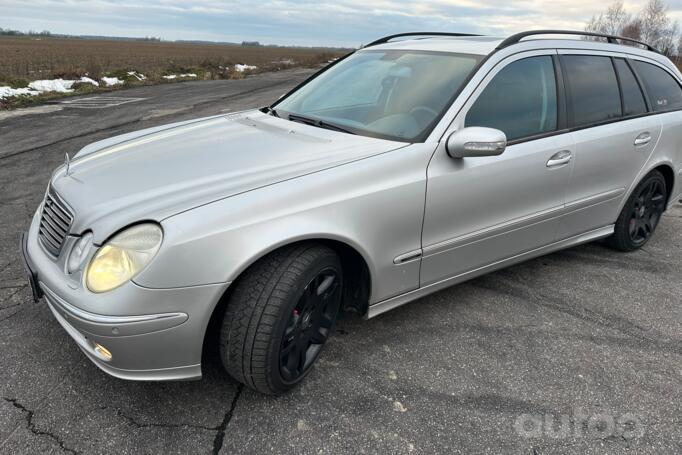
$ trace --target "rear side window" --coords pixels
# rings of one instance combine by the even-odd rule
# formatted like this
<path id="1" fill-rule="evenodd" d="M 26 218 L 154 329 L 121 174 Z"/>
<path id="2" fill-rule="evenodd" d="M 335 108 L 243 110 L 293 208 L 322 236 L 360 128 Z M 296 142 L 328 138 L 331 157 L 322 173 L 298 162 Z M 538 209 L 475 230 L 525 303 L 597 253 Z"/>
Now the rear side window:
<path id="1" fill-rule="evenodd" d="M 499 129 L 505 133 L 509 141 L 553 131 L 557 129 L 557 94 L 555 72 L 551 56 L 541 56 L 528 58 L 511 63 L 496 74 L 480 95 L 467 114 L 464 126 L 481 126 Z"/>
<path id="2" fill-rule="evenodd" d="M 641 89 L 631 69 L 624 59 L 615 59 L 614 61 L 617 70 L 621 85 L 623 99 L 624 117 L 643 114 L 647 112 L 645 100 Z"/>
<path id="3" fill-rule="evenodd" d="M 663 111 L 682 109 L 682 89 L 677 81 L 666 71 L 654 65 L 639 61 L 633 61 L 637 71 L 643 80 L 652 104 L 653 110 L 658 112 Z"/>
<path id="4" fill-rule="evenodd" d="M 599 56 L 573 55 L 567 55 L 563 57 L 566 80 L 569 89 L 569 101 L 572 106 L 574 126 L 584 126 L 609 121 L 621 117 L 621 102 L 619 88 L 611 58 Z"/>

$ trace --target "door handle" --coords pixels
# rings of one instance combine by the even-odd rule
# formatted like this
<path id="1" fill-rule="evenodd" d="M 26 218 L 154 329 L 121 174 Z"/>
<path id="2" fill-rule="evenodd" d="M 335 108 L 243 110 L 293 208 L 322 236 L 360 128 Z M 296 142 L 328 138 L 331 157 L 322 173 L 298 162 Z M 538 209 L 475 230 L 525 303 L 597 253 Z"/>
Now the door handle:
<path id="1" fill-rule="evenodd" d="M 652 140 L 652 136 L 649 132 L 645 132 L 640 134 L 635 138 L 634 143 L 635 146 L 641 146 L 646 145 Z"/>
<path id="2" fill-rule="evenodd" d="M 570 162 L 572 158 L 572 153 L 568 150 L 563 150 L 555 154 L 548 160 L 546 165 L 548 168 L 560 166 L 566 164 Z"/>

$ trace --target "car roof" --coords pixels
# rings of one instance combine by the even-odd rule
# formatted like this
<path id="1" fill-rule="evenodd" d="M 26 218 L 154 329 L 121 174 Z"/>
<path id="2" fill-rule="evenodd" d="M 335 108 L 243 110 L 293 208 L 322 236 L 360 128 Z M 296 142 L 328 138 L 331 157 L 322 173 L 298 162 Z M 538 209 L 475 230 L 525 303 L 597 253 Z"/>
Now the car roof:
<path id="1" fill-rule="evenodd" d="M 635 46 L 582 39 L 548 38 L 531 37 L 509 44 L 505 43 L 506 38 L 491 36 L 441 36 L 424 34 L 423 36 L 405 37 L 371 44 L 360 50 L 405 50 L 446 52 L 487 56 L 499 51 L 503 56 L 518 52 L 539 49 L 575 49 L 591 51 L 597 51 L 636 55 L 656 61 L 676 71 L 675 67 L 665 55 Z"/>
<path id="2" fill-rule="evenodd" d="M 392 41 L 383 44 L 373 45 L 367 49 L 379 49 L 408 50 L 449 52 L 480 55 L 487 55 L 493 52 L 504 39 L 500 37 L 484 36 L 450 37 L 432 36 L 434 37 L 424 36 L 422 37 Z"/>

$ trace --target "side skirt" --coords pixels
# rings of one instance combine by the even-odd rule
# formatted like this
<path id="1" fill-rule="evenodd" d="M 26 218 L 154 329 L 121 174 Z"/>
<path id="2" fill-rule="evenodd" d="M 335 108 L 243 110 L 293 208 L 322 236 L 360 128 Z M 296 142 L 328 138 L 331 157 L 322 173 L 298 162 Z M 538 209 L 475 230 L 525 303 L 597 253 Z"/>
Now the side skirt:
<path id="1" fill-rule="evenodd" d="M 532 250 L 520 254 L 440 281 L 374 304 L 370 306 L 366 315 L 366 320 L 430 294 L 451 286 L 474 278 L 499 269 L 560 250 L 607 237 L 614 232 L 614 225 L 609 225 Z"/>

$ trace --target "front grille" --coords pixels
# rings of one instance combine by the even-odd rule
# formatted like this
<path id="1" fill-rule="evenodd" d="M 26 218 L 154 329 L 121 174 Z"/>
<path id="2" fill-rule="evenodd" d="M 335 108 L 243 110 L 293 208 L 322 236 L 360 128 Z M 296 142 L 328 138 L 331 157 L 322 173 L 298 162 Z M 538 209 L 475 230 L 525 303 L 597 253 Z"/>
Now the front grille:
<path id="1" fill-rule="evenodd" d="M 73 219 L 73 215 L 65 204 L 53 193 L 51 188 L 46 195 L 40 221 L 39 234 L 39 238 L 46 250 L 54 256 L 58 256 L 62 248 L 72 223 Z"/>

